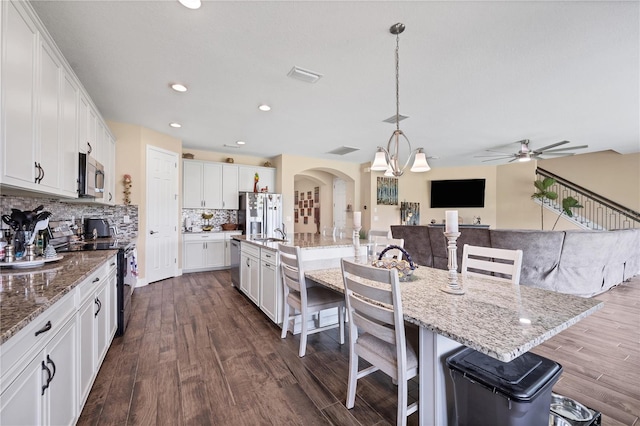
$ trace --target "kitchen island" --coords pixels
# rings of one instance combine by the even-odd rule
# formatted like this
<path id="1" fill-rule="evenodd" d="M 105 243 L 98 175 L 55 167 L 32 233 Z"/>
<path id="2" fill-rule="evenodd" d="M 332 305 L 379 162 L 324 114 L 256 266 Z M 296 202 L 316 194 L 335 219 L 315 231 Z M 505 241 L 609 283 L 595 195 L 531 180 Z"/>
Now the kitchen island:
<path id="1" fill-rule="evenodd" d="M 420 332 L 419 364 L 420 368 L 420 424 L 447 425 L 453 414 L 452 387 L 445 362 L 446 358 L 464 345 L 504 362 L 510 361 L 603 307 L 603 302 L 524 286 L 519 286 L 475 277 L 457 278 L 467 293 L 455 296 L 439 289 L 448 282 L 448 271 L 420 266 L 414 273 L 416 280 L 400 283 L 404 316 L 405 320 L 419 326 Z M 339 268 L 325 270 L 307 271 L 306 278 L 339 291 L 344 292 L 342 273 Z"/>

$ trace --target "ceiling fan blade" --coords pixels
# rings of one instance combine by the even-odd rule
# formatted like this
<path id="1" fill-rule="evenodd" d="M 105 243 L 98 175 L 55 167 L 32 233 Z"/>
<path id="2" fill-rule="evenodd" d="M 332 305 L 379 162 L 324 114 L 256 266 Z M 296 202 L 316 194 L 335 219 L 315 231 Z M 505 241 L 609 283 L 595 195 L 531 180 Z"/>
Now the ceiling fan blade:
<path id="1" fill-rule="evenodd" d="M 500 151 L 493 149 L 487 149 L 486 152 L 493 152 L 504 155 L 513 155 L 513 153 L 509 151 L 505 152 L 506 151 Z"/>
<path id="2" fill-rule="evenodd" d="M 572 150 L 588 148 L 588 145 L 583 145 L 581 146 L 569 147 L 561 148 L 553 150 L 545 150 L 544 153 L 563 152 L 567 150 Z"/>
<path id="3" fill-rule="evenodd" d="M 531 151 L 538 152 L 542 152 L 548 149 L 558 146 L 564 145 L 571 142 L 567 141 L 562 141 L 544 147 L 533 150 Z"/>
<path id="4" fill-rule="evenodd" d="M 505 154 L 495 155 L 496 154 L 490 155 L 479 155 L 473 157 L 475 158 L 508 158 L 513 156 L 515 155 L 511 154 L 503 153 Z"/>
<path id="5" fill-rule="evenodd" d="M 485 160 L 482 160 L 482 162 L 494 161 L 508 159 L 508 158 L 512 158 L 512 156 L 507 156 L 509 157 L 498 157 Z"/>
<path id="6" fill-rule="evenodd" d="M 535 157 L 537 158 L 542 157 L 554 157 L 571 156 L 577 154 L 572 152 L 558 153 L 548 153 L 544 152 L 546 153 L 541 153 L 536 155 Z"/>

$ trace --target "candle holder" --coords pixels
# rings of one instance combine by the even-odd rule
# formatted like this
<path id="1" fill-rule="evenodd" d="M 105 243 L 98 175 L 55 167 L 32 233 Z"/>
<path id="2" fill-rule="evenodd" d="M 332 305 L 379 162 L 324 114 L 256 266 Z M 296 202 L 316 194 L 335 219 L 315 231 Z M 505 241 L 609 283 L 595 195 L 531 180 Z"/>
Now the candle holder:
<path id="1" fill-rule="evenodd" d="M 448 241 L 447 249 L 448 251 L 448 261 L 449 281 L 448 285 L 442 286 L 440 289 L 446 293 L 460 295 L 465 293 L 465 291 L 458 282 L 457 265 L 457 260 L 456 253 L 457 249 L 456 240 L 462 234 L 459 232 L 443 232 Z"/>
<path id="2" fill-rule="evenodd" d="M 356 262 L 359 260 L 360 254 L 360 233 L 361 227 L 354 227 L 353 234 L 352 239 L 353 237 L 354 255 Z"/>

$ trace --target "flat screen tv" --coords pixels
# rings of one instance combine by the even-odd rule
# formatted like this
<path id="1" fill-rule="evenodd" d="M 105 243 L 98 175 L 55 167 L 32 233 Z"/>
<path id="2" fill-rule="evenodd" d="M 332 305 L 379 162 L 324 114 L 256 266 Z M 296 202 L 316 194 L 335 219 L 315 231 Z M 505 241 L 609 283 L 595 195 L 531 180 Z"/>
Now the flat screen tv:
<path id="1" fill-rule="evenodd" d="M 477 207 L 484 207 L 485 183 L 485 179 L 465 179 L 463 180 L 435 180 L 431 181 L 430 196 L 430 204 L 431 208 L 454 208 Z"/>

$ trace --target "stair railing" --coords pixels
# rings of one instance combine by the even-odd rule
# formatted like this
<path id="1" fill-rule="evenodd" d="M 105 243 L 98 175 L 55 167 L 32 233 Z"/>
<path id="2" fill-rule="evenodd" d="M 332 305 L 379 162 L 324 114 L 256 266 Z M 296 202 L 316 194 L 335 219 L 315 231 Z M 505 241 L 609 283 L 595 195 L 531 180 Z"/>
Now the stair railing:
<path id="1" fill-rule="evenodd" d="M 608 230 L 619 229 L 640 228 L 640 213 L 604 197 L 565 179 L 539 167 L 535 170 L 537 177 L 547 177 L 555 179 L 555 184 L 549 190 L 556 192 L 558 196 L 557 200 L 543 200 L 543 205 L 556 211 L 560 214 L 562 210 L 561 200 L 570 196 L 576 199 L 583 207 L 572 210 L 574 214 L 573 218 L 563 217 L 575 222 L 582 227 L 597 230 Z"/>

